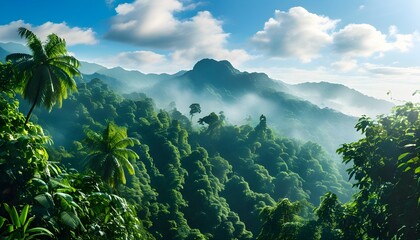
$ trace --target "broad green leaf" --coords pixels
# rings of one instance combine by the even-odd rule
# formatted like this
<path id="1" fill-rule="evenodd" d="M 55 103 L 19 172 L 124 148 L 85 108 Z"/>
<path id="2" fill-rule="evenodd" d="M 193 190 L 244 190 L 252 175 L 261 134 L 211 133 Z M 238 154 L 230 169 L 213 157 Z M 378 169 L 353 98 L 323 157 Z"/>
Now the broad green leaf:
<path id="1" fill-rule="evenodd" d="M 19 227 L 21 227 L 21 223 L 20 223 L 18 214 L 16 209 L 13 205 L 12 209 L 8 204 L 5 203 L 4 206 L 6 211 L 8 212 L 14 226 Z"/>
<path id="2" fill-rule="evenodd" d="M 37 236 L 45 236 L 54 237 L 54 234 L 52 232 L 45 228 L 41 227 L 35 227 L 33 228 L 32 228 L 27 231 L 30 235 L 27 239 L 37 239 Z"/>
<path id="3" fill-rule="evenodd" d="M 0 228 L 1 228 L 6 220 L 6 218 L 0 217 Z"/>
<path id="4" fill-rule="evenodd" d="M 25 224 L 26 222 L 27 217 L 29 210 L 30 206 L 29 205 L 25 205 L 23 209 L 19 218 L 21 224 Z"/>
<path id="5" fill-rule="evenodd" d="M 60 213 L 60 220 L 66 225 L 73 229 L 76 229 L 80 222 L 80 220 L 75 214 L 71 212 L 64 211 Z"/>
<path id="6" fill-rule="evenodd" d="M 50 193 L 43 193 L 45 194 L 41 194 L 35 197 L 35 201 L 36 199 L 43 207 L 48 209 L 54 206 L 53 198 L 52 197 Z"/>

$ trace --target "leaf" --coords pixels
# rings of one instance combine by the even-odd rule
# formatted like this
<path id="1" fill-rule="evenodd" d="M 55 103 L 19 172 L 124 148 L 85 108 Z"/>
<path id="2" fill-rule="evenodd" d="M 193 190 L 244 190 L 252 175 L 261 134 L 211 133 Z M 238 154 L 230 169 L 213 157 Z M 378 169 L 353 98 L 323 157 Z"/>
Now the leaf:
<path id="1" fill-rule="evenodd" d="M 71 212 L 64 211 L 60 213 L 60 220 L 66 225 L 73 229 L 76 229 L 80 222 L 80 220 L 75 214 Z"/>
<path id="2" fill-rule="evenodd" d="M 0 217 L 0 228 L 1 228 L 6 220 L 6 218 Z"/>
<path id="3" fill-rule="evenodd" d="M 41 194 L 35 197 L 35 201 L 36 199 L 43 207 L 48 209 L 55 206 L 54 205 L 53 199 L 50 193 L 43 193 L 45 194 Z"/>
<path id="4" fill-rule="evenodd" d="M 45 228 L 39 227 L 35 227 L 30 229 L 26 232 L 34 235 L 30 235 L 27 239 L 36 239 L 37 236 L 46 235 L 50 237 L 53 237 L 54 235 L 52 232 Z"/>
<path id="5" fill-rule="evenodd" d="M 68 203 L 72 202 L 73 201 L 73 197 L 70 195 L 66 193 L 58 192 L 54 194 L 54 195 L 59 197 L 64 200 Z"/>
<path id="6" fill-rule="evenodd" d="M 26 222 L 27 217 L 29 210 L 29 205 L 25 205 L 23 209 L 19 218 L 21 224 L 27 223 Z"/>
<path id="7" fill-rule="evenodd" d="M 415 170 L 415 174 L 419 174 L 420 172 L 420 167 L 417 167 Z"/>
<path id="8" fill-rule="evenodd" d="M 27 220 L 25 224 L 24 222 L 23 228 L 23 232 L 26 232 L 27 229 L 30 224 L 35 218 L 35 216 L 32 216 L 32 217 L 28 219 L 28 222 Z"/>
<path id="9" fill-rule="evenodd" d="M 398 161 L 399 161 L 404 158 L 411 153 L 407 152 L 405 153 L 404 153 L 400 155 L 399 154 Z"/>
<path id="10" fill-rule="evenodd" d="M 20 223 L 18 214 L 15 207 L 13 206 L 11 209 L 9 205 L 5 203 L 4 206 L 6 211 L 8 212 L 14 226 L 19 227 L 21 227 L 21 223 Z"/>

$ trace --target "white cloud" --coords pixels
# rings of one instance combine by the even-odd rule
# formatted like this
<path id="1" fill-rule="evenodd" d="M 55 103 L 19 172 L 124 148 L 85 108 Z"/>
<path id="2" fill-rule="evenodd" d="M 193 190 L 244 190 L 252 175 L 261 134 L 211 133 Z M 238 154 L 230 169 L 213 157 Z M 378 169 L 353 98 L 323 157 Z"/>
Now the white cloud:
<path id="1" fill-rule="evenodd" d="M 331 66 L 335 69 L 339 71 L 347 72 L 351 70 L 356 69 L 358 66 L 358 64 L 356 60 L 352 59 L 342 59 L 344 60 L 337 61 L 332 63 Z"/>
<path id="2" fill-rule="evenodd" d="M 337 32 L 333 34 L 334 40 L 334 48 L 337 53 L 352 57 L 367 57 L 371 56 L 376 53 L 382 53 L 391 50 L 392 48 L 391 44 L 388 43 L 385 35 L 372 26 L 368 24 L 349 24 L 342 29 Z"/>
<path id="3" fill-rule="evenodd" d="M 267 55 L 272 57 L 289 58 L 297 58 L 303 62 L 309 62 L 314 59 L 320 57 L 321 54 L 331 54 L 331 49 L 345 59 L 361 57 L 382 57 L 386 52 L 393 51 L 405 52 L 411 49 L 419 38 L 419 34 L 417 32 L 409 34 L 399 34 L 398 30 L 395 26 L 391 26 L 388 34 L 382 32 L 378 30 L 373 26 L 368 24 L 349 24 L 338 30 L 335 30 L 337 23 L 341 20 L 334 20 L 327 17 L 311 13 L 302 7 L 293 7 L 287 12 L 276 10 L 274 17 L 265 22 L 264 29 L 258 32 L 252 37 L 252 41 L 258 49 L 263 51 Z M 345 60 L 335 63 L 336 67 L 343 66 Z M 350 62 L 347 62 L 345 68 L 348 68 Z M 360 9 L 365 8 L 361 4 Z"/>
<path id="4" fill-rule="evenodd" d="M 167 64 L 167 60 L 165 55 L 158 54 L 154 52 L 148 51 L 136 51 L 132 52 L 123 52 L 117 55 L 116 58 L 113 58 L 114 63 L 111 65 L 118 66 L 122 66 L 128 69 L 141 69 L 145 72 L 154 72 L 157 70 L 162 70 L 158 67 L 163 65 L 163 66 Z"/>
<path id="5" fill-rule="evenodd" d="M 30 28 L 30 24 L 25 23 L 23 20 L 19 20 L 17 21 L 13 21 L 8 24 L 4 25 L 0 25 L 0 41 L 5 42 L 15 42 L 24 43 L 24 41 L 23 39 L 19 37 L 17 29 L 20 27 Z"/>
<path id="6" fill-rule="evenodd" d="M 366 71 L 375 74 L 393 76 L 391 75 L 398 76 L 415 76 L 420 77 L 420 67 L 402 67 L 386 66 L 368 63 L 367 63 L 362 66 L 362 68 Z"/>
<path id="7" fill-rule="evenodd" d="M 92 45 L 97 43 L 94 31 L 90 28 L 84 29 L 77 27 L 70 28 L 65 22 L 61 23 L 47 22 L 37 27 L 34 27 L 32 30 L 42 38 L 46 38 L 47 35 L 54 33 L 61 37 L 65 39 L 68 45 L 76 45 L 81 44 Z"/>
<path id="8" fill-rule="evenodd" d="M 19 27 L 24 27 L 29 29 L 35 33 L 41 40 L 45 40 L 49 34 L 54 33 L 58 35 L 59 37 L 64 38 L 69 46 L 74 45 L 80 44 L 84 44 L 91 45 L 97 43 L 95 36 L 95 32 L 90 28 L 84 28 L 84 29 L 77 27 L 70 28 L 65 22 L 61 23 L 57 23 L 47 22 L 39 26 L 33 26 L 29 23 L 25 23 L 22 19 L 17 21 L 14 21 L 6 25 L 0 25 L 0 37 L 1 41 L 6 42 L 19 42 L 23 44 L 24 40 L 20 38 L 17 31 Z"/>
<path id="9" fill-rule="evenodd" d="M 301 7 L 295 7 L 286 12 L 275 10 L 275 18 L 271 18 L 264 24 L 264 30 L 258 32 L 253 36 L 252 40 L 256 45 L 259 48 L 263 50 L 270 55 L 276 57 L 295 57 L 304 62 L 308 62 L 315 58 L 319 57 L 320 51 L 331 43 L 333 39 L 330 33 L 335 27 L 339 20 L 333 20 L 327 17 L 314 14 Z"/>
<path id="10" fill-rule="evenodd" d="M 414 46 L 414 42 L 418 37 L 418 33 L 406 34 L 398 34 L 398 29 L 394 26 L 390 27 L 388 36 L 384 34 L 371 25 L 367 24 L 350 24 L 333 34 L 334 40 L 334 50 L 338 53 L 348 57 L 369 57 L 374 55 L 383 56 L 385 52 L 396 50 L 402 52 L 407 51 Z"/>
<path id="11" fill-rule="evenodd" d="M 398 32 L 398 28 L 393 25 L 389 27 L 389 36 L 390 38 L 394 38 L 395 40 L 392 44 L 393 49 L 400 50 L 398 51 L 405 52 L 414 47 L 414 42 L 419 40 L 419 36 L 418 32 L 415 32 L 411 34 L 399 34 Z"/>
<path id="12" fill-rule="evenodd" d="M 360 5 L 359 8 L 359 10 L 361 10 L 365 9 L 365 5 Z"/>
<path id="13" fill-rule="evenodd" d="M 126 3 L 118 5 L 116 9 L 117 15 L 112 19 L 112 23 L 106 37 L 113 40 L 129 43 L 143 47 L 148 47 L 154 49 L 163 49 L 171 51 L 170 55 L 173 61 L 180 65 L 187 65 L 206 57 L 220 59 L 225 59 L 238 62 L 248 59 L 249 55 L 243 50 L 238 49 L 230 50 L 225 47 L 229 34 L 224 32 L 222 26 L 222 22 L 214 18 L 210 12 L 206 11 L 199 12 L 193 17 L 186 19 L 179 19 L 174 15 L 181 12 L 195 7 L 195 5 L 184 6 L 180 0 L 137 0 L 132 3 Z"/>

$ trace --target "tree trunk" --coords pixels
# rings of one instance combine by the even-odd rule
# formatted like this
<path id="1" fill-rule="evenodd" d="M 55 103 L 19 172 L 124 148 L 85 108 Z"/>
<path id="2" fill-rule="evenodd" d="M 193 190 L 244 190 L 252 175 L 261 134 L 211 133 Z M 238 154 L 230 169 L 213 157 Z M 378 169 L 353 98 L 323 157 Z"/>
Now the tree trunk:
<path id="1" fill-rule="evenodd" d="M 40 91 L 40 86 L 39 84 L 38 89 L 36 96 L 35 95 L 35 100 L 28 113 L 26 117 L 25 123 L 24 126 L 26 126 L 31 116 L 33 110 L 38 100 Z"/>
<path id="2" fill-rule="evenodd" d="M 25 124 L 24 123 L 25 127 L 28 122 L 31 116 L 33 110 L 36 104 L 36 101 L 35 101 L 29 111 L 26 117 Z"/>

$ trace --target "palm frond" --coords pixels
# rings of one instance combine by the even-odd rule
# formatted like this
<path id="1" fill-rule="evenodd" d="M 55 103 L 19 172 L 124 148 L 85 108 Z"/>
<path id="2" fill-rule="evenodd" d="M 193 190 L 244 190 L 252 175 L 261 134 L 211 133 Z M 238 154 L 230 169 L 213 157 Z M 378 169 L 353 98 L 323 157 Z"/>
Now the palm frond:
<path id="1" fill-rule="evenodd" d="M 49 60 L 49 64 L 52 65 L 56 66 L 60 68 L 64 71 L 70 76 L 72 77 L 75 76 L 81 76 L 81 74 L 78 68 L 80 65 L 80 63 L 72 57 L 70 56 L 60 56 L 62 57 L 57 57 Z"/>
<path id="2" fill-rule="evenodd" d="M 21 27 L 18 30 L 19 35 L 27 40 L 27 44 L 30 49 L 32 52 L 33 58 L 38 62 L 42 62 L 46 60 L 47 58 L 42 43 L 38 37 L 31 31 L 25 28 Z"/>
<path id="3" fill-rule="evenodd" d="M 129 159 L 133 159 L 134 160 L 139 159 L 139 158 L 138 154 L 134 151 L 130 149 L 124 148 L 117 148 L 119 149 L 114 149 L 114 151 L 113 151 L 116 155 L 120 155 L 125 157 Z"/>
<path id="4" fill-rule="evenodd" d="M 134 138 L 127 137 L 117 142 L 114 146 L 116 148 L 123 148 L 129 146 L 133 146 L 137 144 L 138 146 L 140 143 L 140 141 L 139 140 Z"/>
<path id="5" fill-rule="evenodd" d="M 32 59 L 32 55 L 23 53 L 13 53 L 6 56 L 6 61 L 18 62 L 22 61 L 26 61 L 30 59 Z"/>
<path id="6" fill-rule="evenodd" d="M 57 82 L 58 82 L 62 83 L 65 88 L 66 91 L 62 91 L 65 96 L 63 96 L 63 98 L 67 98 L 67 92 L 73 92 L 77 91 L 77 85 L 74 79 L 65 71 L 61 68 L 57 66 L 53 65 L 49 65 L 50 68 L 56 78 Z"/>
<path id="7" fill-rule="evenodd" d="M 122 167 L 125 167 L 131 176 L 132 175 L 136 172 L 135 171 L 134 168 L 130 161 L 128 160 L 129 159 L 123 156 L 119 156 L 118 159 L 121 166 L 121 170 L 122 169 L 123 169 Z"/>
<path id="8" fill-rule="evenodd" d="M 44 48 L 45 48 L 45 52 L 46 54 L 49 58 L 53 58 L 59 56 L 68 54 L 67 53 L 66 44 L 65 40 L 59 37 L 55 34 L 51 34 L 47 36 L 47 41 Z"/>

